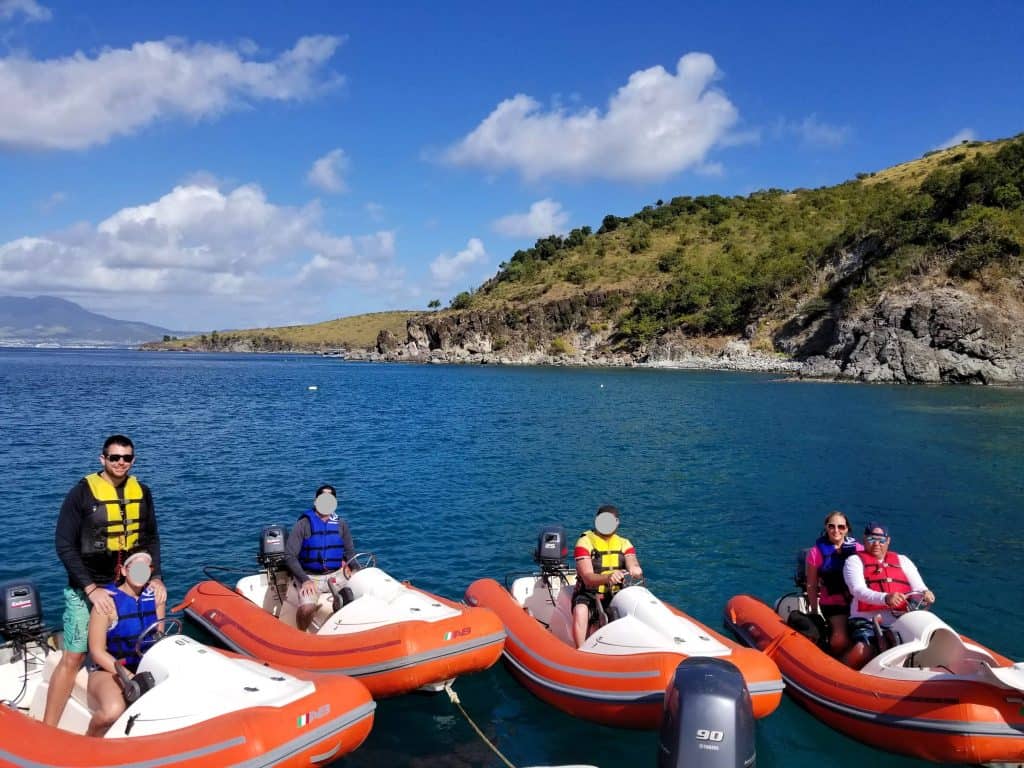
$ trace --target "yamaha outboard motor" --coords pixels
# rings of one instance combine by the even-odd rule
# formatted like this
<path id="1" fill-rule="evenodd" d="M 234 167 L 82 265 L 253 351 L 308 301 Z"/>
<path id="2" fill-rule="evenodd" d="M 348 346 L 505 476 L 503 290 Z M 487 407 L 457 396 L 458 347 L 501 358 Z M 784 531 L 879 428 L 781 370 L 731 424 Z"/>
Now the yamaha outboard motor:
<path id="1" fill-rule="evenodd" d="M 743 678 L 736 666 L 722 659 L 707 657 L 691 657 L 680 663 L 666 691 L 662 721 L 659 734 L 658 768 L 751 768 L 756 765 L 754 718 L 750 696 Z"/>
<path id="2" fill-rule="evenodd" d="M 284 526 L 277 524 L 262 527 L 259 550 L 257 557 L 258 562 L 269 570 L 273 570 L 282 565 L 285 560 L 286 531 Z"/>
<path id="3" fill-rule="evenodd" d="M 564 527 L 556 525 L 542 527 L 538 537 L 537 545 L 534 552 L 534 559 L 540 566 L 543 573 L 556 573 L 565 569 L 564 560 L 568 552 Z"/>
<path id="4" fill-rule="evenodd" d="M 37 588 L 33 581 L 25 579 L 6 581 L 0 584 L 0 635 L 7 639 L 23 638 L 39 633 L 42 629 L 42 611 Z"/>

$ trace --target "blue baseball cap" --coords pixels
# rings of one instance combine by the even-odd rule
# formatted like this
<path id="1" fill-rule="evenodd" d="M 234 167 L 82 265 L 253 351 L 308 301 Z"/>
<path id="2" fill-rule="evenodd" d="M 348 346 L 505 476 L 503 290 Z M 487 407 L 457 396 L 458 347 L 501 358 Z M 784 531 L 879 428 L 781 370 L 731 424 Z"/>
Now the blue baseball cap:
<path id="1" fill-rule="evenodd" d="M 889 536 L 888 527 L 883 523 L 876 521 L 869 521 L 865 527 L 864 532 L 865 535 L 884 535 L 887 539 Z M 875 533 L 880 530 L 881 534 Z"/>

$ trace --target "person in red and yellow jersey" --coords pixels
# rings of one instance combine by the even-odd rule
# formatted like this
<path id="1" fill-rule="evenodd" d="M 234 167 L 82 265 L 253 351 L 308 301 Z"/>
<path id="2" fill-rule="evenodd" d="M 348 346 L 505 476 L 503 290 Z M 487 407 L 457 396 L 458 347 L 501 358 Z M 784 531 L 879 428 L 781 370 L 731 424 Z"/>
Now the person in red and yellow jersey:
<path id="1" fill-rule="evenodd" d="M 577 575 L 576 587 L 573 597 L 573 635 L 577 647 L 581 647 L 593 626 L 597 624 L 610 605 L 611 599 L 620 588 L 627 574 L 636 579 L 642 578 L 643 572 L 639 564 L 635 549 L 631 542 L 617 533 L 620 520 L 619 510 L 613 505 L 603 505 L 596 512 L 593 529 L 584 532 L 576 542 L 574 555 Z"/>

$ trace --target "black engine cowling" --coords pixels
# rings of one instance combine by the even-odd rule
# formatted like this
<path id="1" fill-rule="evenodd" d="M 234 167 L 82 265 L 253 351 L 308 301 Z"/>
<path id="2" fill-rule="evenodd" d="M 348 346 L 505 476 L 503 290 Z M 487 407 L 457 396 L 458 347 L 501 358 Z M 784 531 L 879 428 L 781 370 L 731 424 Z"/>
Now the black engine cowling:
<path id="1" fill-rule="evenodd" d="M 37 587 L 31 579 L 5 581 L 0 586 L 0 636 L 11 638 L 35 632 L 42 628 L 42 611 Z"/>
<path id="2" fill-rule="evenodd" d="M 752 768 L 756 763 L 756 750 L 754 720 L 750 695 L 742 676 L 734 664 L 718 658 L 692 657 L 680 663 L 666 691 L 661 728 L 659 733 L 658 768 Z"/>

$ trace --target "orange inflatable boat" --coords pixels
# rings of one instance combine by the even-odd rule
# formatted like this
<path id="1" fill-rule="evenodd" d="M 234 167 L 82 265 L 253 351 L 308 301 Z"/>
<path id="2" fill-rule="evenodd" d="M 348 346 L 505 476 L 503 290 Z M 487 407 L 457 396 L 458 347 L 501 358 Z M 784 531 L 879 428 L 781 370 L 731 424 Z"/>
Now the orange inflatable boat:
<path id="1" fill-rule="evenodd" d="M 926 611 L 909 612 L 898 618 L 891 628 L 896 645 L 874 657 L 860 672 L 847 667 L 783 621 L 793 609 L 807 611 L 800 595 L 784 597 L 776 610 L 753 597 L 742 595 L 730 599 L 725 610 L 725 623 L 747 643 L 770 656 L 782 671 L 790 695 L 817 718 L 853 738 L 879 748 L 932 761 L 1014 767 L 1024 766 L 1024 664 L 1014 662 L 960 635 L 936 615 Z"/>
<path id="2" fill-rule="evenodd" d="M 0 646 L 0 766 L 72 768 L 179 766 L 186 768 L 218 768 L 229 765 L 258 767 L 323 765 L 349 753 L 363 742 L 371 729 L 375 705 L 364 685 L 350 678 L 292 670 L 284 671 L 202 645 L 191 638 L 179 635 L 164 637 L 144 653 L 138 670 L 150 684 L 128 706 L 103 737 L 85 736 L 92 714 L 87 693 L 87 670 L 80 671 L 58 728 L 41 723 L 51 674 L 61 656 L 59 638 L 38 626 L 12 628 L 0 619 L 0 629 L 7 641 Z M 35 590 L 24 582 L 0 588 L 18 606 L 37 600 Z M 177 620 L 166 619 L 167 627 Z"/>
<path id="3" fill-rule="evenodd" d="M 644 585 L 624 587 L 612 600 L 609 621 L 594 632 L 579 650 L 572 641 L 571 599 L 576 572 L 560 567 L 556 570 L 515 579 L 509 591 L 490 578 L 475 581 L 466 592 L 466 603 L 492 608 L 502 620 L 507 634 L 504 656 L 511 673 L 538 698 L 572 715 L 613 726 L 652 729 L 661 726 L 666 690 L 681 662 L 689 657 L 711 657 L 730 662 L 738 669 L 749 692 L 755 718 L 767 716 L 778 707 L 784 686 L 778 669 L 766 655 L 741 646 L 706 627 L 655 597 Z"/>
<path id="4" fill-rule="evenodd" d="M 489 610 L 464 606 L 397 581 L 369 562 L 346 578 L 339 574 L 336 593 L 348 595 L 347 601 L 324 593 L 309 631 L 299 631 L 294 624 L 298 597 L 288 572 L 276 568 L 241 579 L 234 590 L 214 580 L 202 582 L 191 589 L 182 604 L 187 615 L 232 649 L 270 663 L 353 676 L 363 683 L 375 698 L 393 696 L 418 689 L 437 690 L 456 677 L 486 669 L 498 660 L 506 637 L 499 618 Z"/>

